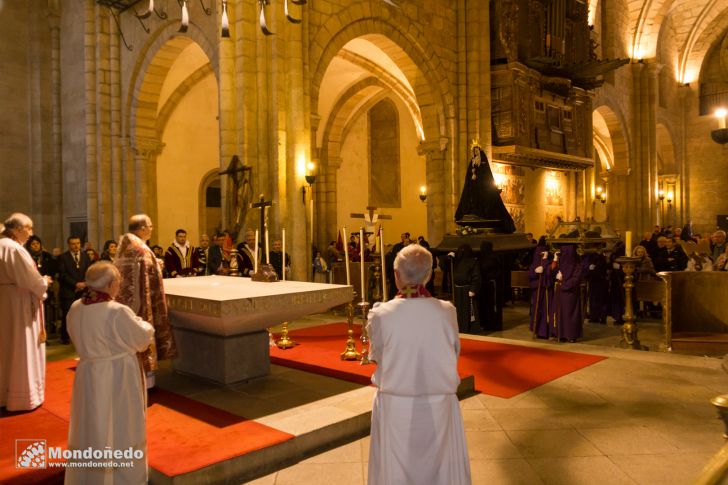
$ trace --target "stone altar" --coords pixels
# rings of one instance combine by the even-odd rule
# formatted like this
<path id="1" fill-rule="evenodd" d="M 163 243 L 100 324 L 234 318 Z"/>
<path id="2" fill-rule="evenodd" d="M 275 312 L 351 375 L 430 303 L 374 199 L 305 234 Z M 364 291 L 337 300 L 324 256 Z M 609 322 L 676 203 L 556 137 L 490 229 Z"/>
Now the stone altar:
<path id="1" fill-rule="evenodd" d="M 176 371 L 192 375 L 223 384 L 229 384 L 269 374 L 270 369 L 268 332 L 266 328 L 311 314 L 323 312 L 352 300 L 352 286 L 290 281 L 270 283 L 254 282 L 247 278 L 220 276 L 166 279 L 164 283 L 170 318 L 180 355 L 173 364 Z"/>

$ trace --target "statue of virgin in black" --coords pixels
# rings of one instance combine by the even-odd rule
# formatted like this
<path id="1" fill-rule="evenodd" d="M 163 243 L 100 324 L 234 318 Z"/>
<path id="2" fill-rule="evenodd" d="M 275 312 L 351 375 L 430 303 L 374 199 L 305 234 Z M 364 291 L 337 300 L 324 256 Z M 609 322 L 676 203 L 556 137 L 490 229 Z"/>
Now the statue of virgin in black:
<path id="1" fill-rule="evenodd" d="M 477 145 L 472 148 L 472 157 L 469 163 L 459 204 L 455 216 L 456 223 L 460 225 L 466 225 L 474 227 L 486 227 L 491 228 L 496 232 L 509 234 L 515 232 L 515 225 L 500 196 L 501 190 L 497 187 L 486 156 L 482 149 Z"/>

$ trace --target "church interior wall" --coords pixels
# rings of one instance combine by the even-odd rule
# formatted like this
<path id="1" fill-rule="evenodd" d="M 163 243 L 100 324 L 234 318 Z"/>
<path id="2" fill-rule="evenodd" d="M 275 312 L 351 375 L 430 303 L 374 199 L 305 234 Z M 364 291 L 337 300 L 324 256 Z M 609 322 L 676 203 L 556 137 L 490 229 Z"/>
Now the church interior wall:
<path id="1" fill-rule="evenodd" d="M 690 199 L 690 216 L 697 231 L 703 232 L 716 230 L 716 215 L 728 214 L 728 200 L 725 196 L 725 176 L 728 171 L 728 154 L 726 147 L 715 143 L 710 137 L 710 132 L 718 127 L 718 120 L 711 114 L 700 116 L 699 111 L 699 82 L 694 82 L 689 86 L 689 91 L 685 96 L 685 131 L 687 163 L 689 174 L 688 187 Z M 720 49 L 716 48 L 721 44 L 719 38 L 715 46 L 708 53 L 704 61 L 701 80 L 712 71 L 720 72 Z"/>
<path id="2" fill-rule="evenodd" d="M 29 9 L 18 1 L 6 4 L 0 18 L 0 41 L 4 47 L 0 51 L 0 63 L 3 73 L 0 77 L 0 89 L 5 93 L 13 92 L 13 96 L 5 96 L 0 106 L 0 123 L 2 123 L 3 141 L 0 145 L 0 158 L 3 164 L 3 174 L 0 178 L 0 204 L 7 212 L 15 210 L 30 212 L 34 209 L 32 203 L 30 153 L 29 119 L 28 104 L 32 94 L 30 61 L 27 55 L 27 43 L 11 39 L 29 39 Z"/>
<path id="3" fill-rule="evenodd" d="M 166 246 L 173 240 L 176 229 L 181 228 L 186 229 L 190 243 L 197 246 L 199 239 L 199 206 L 198 195 L 201 182 L 209 171 L 219 166 L 219 124 L 217 120 L 218 105 L 217 94 L 217 83 L 214 75 L 209 75 L 192 89 L 180 102 L 170 118 L 161 140 L 166 145 L 157 159 L 157 191 L 158 220 L 155 224 L 156 239 L 160 245 Z"/>
<path id="4" fill-rule="evenodd" d="M 417 154 L 416 146 L 417 138 L 416 129 L 404 104 L 397 97 L 387 97 L 396 106 L 399 118 L 400 140 L 401 207 L 380 207 L 377 212 L 393 216 L 391 220 L 384 221 L 385 244 L 393 244 L 399 241 L 401 232 L 410 232 L 413 238 L 421 234 L 427 238 L 427 222 L 426 205 L 419 200 L 420 187 L 425 184 L 425 168 L 424 157 Z M 367 115 L 357 117 L 352 123 L 342 144 L 342 163 L 337 175 L 337 215 L 336 228 L 346 226 L 349 231 L 356 230 L 363 225 L 363 220 L 349 217 L 351 213 L 363 213 L 369 204 L 368 176 L 369 166 L 369 123 Z"/>

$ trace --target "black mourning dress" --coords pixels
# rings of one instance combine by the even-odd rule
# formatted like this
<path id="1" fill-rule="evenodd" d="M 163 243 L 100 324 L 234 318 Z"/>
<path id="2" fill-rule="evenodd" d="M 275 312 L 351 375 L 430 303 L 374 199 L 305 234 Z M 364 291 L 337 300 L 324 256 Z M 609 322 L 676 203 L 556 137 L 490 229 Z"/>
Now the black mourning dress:
<path id="1" fill-rule="evenodd" d="M 454 218 L 458 224 L 476 227 L 491 227 L 497 232 L 510 234 L 516 230 L 513 220 L 506 208 L 500 196 L 500 191 L 497 187 L 486 156 L 484 152 L 478 148 L 480 157 L 474 156 L 470 160 L 459 204 Z"/>

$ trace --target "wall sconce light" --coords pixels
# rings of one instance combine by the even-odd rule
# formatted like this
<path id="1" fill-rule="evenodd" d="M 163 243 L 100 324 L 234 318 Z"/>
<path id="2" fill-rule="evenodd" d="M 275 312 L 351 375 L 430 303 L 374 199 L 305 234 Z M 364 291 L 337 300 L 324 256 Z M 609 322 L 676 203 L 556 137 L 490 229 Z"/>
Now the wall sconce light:
<path id="1" fill-rule="evenodd" d="M 668 205 L 672 205 L 671 204 L 674 198 L 674 195 L 672 191 L 669 191 L 667 194 L 667 201 Z"/>
<path id="2" fill-rule="evenodd" d="M 665 198 L 665 194 L 664 190 L 660 189 L 658 192 L 658 199 L 662 202 Z"/>
<path id="3" fill-rule="evenodd" d="M 312 194 L 314 193 L 312 187 L 316 180 L 317 175 L 315 171 L 316 165 L 312 162 L 308 162 L 307 167 L 306 175 L 305 176 L 305 180 L 308 184 Z M 302 188 L 302 201 L 305 206 L 306 200 L 306 189 L 305 184 Z"/>
<path id="4" fill-rule="evenodd" d="M 711 138 L 717 143 L 724 145 L 728 142 L 728 129 L 726 129 L 726 116 L 728 112 L 725 108 L 720 108 L 715 111 L 715 115 L 718 120 L 718 130 L 711 130 Z"/>
<path id="5" fill-rule="evenodd" d="M 425 187 L 424 185 L 420 187 L 420 192 L 419 196 L 420 200 L 424 203 L 426 200 L 427 199 L 426 186 Z"/>
<path id="6" fill-rule="evenodd" d="M 605 204 L 607 199 L 607 195 L 606 192 L 601 192 L 601 194 L 599 196 L 600 202 L 603 204 Z"/>

